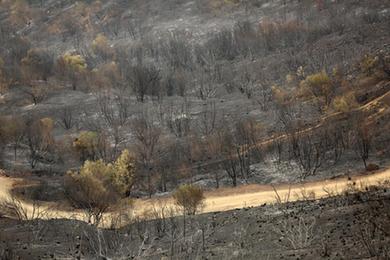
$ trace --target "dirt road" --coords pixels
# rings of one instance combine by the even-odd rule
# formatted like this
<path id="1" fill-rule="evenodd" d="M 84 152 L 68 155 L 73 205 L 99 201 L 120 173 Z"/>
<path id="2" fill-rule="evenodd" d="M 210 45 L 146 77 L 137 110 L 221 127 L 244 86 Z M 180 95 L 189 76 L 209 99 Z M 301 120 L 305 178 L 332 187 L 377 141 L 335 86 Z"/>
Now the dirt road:
<path id="1" fill-rule="evenodd" d="M 203 212 L 227 211 L 233 209 L 261 205 L 265 203 L 275 203 L 279 195 L 281 202 L 294 201 L 304 198 L 312 198 L 314 195 L 316 199 L 327 196 L 340 194 L 348 188 L 353 187 L 357 189 L 363 189 L 368 186 L 377 184 L 384 181 L 390 181 L 390 169 L 386 169 L 378 172 L 362 175 L 357 175 L 350 178 L 345 177 L 329 180 L 302 183 L 300 184 L 282 184 L 274 186 L 268 185 L 248 185 L 235 188 L 226 188 L 204 193 L 206 198 L 204 204 Z M 172 198 L 168 197 L 163 198 L 143 199 L 136 200 L 132 210 L 132 214 L 141 217 L 149 210 L 154 207 L 158 209 L 162 207 L 175 207 Z M 43 204 L 41 210 L 46 210 L 45 218 L 73 218 L 81 220 L 85 220 L 85 215 L 79 211 L 74 211 L 70 212 L 56 209 Z M 8 197 L 13 186 L 19 179 L 14 178 L 0 177 L 0 197 Z M 33 205 L 23 201 L 23 206 L 27 209 L 28 213 L 32 215 Z"/>
<path id="2" fill-rule="evenodd" d="M 336 179 L 288 185 L 289 184 L 278 185 L 273 187 L 269 185 L 253 185 L 258 188 L 258 191 L 243 193 L 236 192 L 223 196 L 210 195 L 206 197 L 206 205 L 203 212 L 223 211 L 230 210 L 230 209 L 261 205 L 265 203 L 275 203 L 279 195 L 281 202 L 294 201 L 312 197 L 317 199 L 331 195 L 331 196 L 339 194 L 349 188 L 363 189 L 368 186 L 377 184 L 390 179 L 390 169 L 368 175 L 353 176 L 350 180 L 346 177 Z"/>

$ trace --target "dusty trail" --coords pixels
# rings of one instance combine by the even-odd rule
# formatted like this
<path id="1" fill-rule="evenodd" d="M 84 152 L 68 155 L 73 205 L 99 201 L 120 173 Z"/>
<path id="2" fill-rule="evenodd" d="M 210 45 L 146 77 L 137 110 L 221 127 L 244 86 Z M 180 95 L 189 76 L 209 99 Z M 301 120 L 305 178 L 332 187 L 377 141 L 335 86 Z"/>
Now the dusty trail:
<path id="1" fill-rule="evenodd" d="M 390 179 L 390 169 L 380 171 L 364 175 L 360 175 L 352 176 L 350 180 L 346 177 L 341 177 L 336 179 L 294 184 L 282 184 L 273 186 L 269 185 L 248 185 L 235 188 L 226 188 L 218 190 L 206 192 L 203 212 L 208 212 L 225 211 L 233 209 L 261 205 L 265 203 L 276 203 L 276 196 L 275 189 L 283 202 L 288 197 L 290 201 L 295 201 L 301 199 L 311 193 L 314 194 L 316 199 L 341 193 L 352 184 L 358 189 L 363 189 L 368 186 L 377 184 Z M 142 217 L 145 211 L 149 210 L 154 207 L 158 210 L 162 207 L 175 207 L 171 197 L 161 197 L 163 198 L 141 199 L 137 199 L 132 210 L 133 215 Z M 45 204 L 40 208 L 46 213 L 44 218 L 69 218 L 81 220 L 86 220 L 85 215 L 79 211 L 70 211 L 58 210 Z M 20 179 L 12 178 L 0 177 L 0 197 L 8 197 L 13 186 Z M 22 202 L 23 207 L 27 209 L 28 213 L 32 215 L 33 205 L 27 202 Z"/>
<path id="2" fill-rule="evenodd" d="M 253 206 L 258 206 L 265 203 L 275 203 L 277 195 L 281 198 L 282 202 L 288 202 L 284 200 L 289 197 L 289 201 L 296 201 L 309 196 L 310 192 L 314 195 L 316 199 L 339 194 L 346 190 L 349 186 L 353 186 L 358 189 L 363 189 L 368 186 L 377 184 L 386 180 L 390 180 L 390 169 L 368 175 L 362 175 L 351 177 L 351 181 L 346 177 L 339 178 L 331 180 L 327 180 L 295 184 L 290 185 L 286 184 L 278 185 L 273 187 L 269 185 L 254 185 L 258 187 L 258 191 L 238 194 L 231 194 L 224 196 L 208 196 L 206 199 L 206 205 L 203 212 L 223 211 L 238 208 Z"/>

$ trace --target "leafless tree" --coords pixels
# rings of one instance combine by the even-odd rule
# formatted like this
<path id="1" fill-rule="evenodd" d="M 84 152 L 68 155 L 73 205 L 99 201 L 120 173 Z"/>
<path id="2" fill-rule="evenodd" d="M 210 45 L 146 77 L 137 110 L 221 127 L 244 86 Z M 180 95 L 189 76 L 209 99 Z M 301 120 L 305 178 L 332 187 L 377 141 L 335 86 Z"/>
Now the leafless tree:
<path id="1" fill-rule="evenodd" d="M 202 135 L 206 136 L 210 135 L 214 133 L 218 127 L 218 116 L 215 101 L 206 101 L 205 105 L 204 103 L 202 109 L 198 119 L 198 124 L 200 131 Z"/>
<path id="2" fill-rule="evenodd" d="M 174 135 L 178 137 L 182 137 L 187 136 L 190 132 L 191 119 L 189 103 L 185 101 L 181 104 L 179 108 L 174 106 L 174 104 L 170 104 L 170 105 L 167 110 L 166 116 L 167 118 L 166 123 L 169 129 Z"/>
<path id="3" fill-rule="evenodd" d="M 44 208 L 39 201 L 33 200 L 31 209 L 25 206 L 22 201 L 17 198 L 13 195 L 0 201 L 0 213 L 8 217 L 15 218 L 19 220 L 31 220 L 49 217 L 48 208 Z"/>
<path id="4" fill-rule="evenodd" d="M 115 230 L 109 231 L 96 227 L 89 229 L 85 229 L 83 232 L 83 236 L 86 240 L 91 253 L 92 257 L 96 258 L 113 259 L 125 259 L 132 254 L 132 250 L 130 246 L 130 241 L 124 239 L 124 235 L 119 231 Z"/>
<path id="5" fill-rule="evenodd" d="M 278 138 L 275 138 L 270 147 L 271 151 L 275 153 L 276 155 L 277 160 L 277 164 L 280 164 L 282 162 L 284 151 L 285 145 L 285 141 L 280 138 L 276 137 Z"/>
<path id="6" fill-rule="evenodd" d="M 180 68 L 188 70 L 192 67 L 192 54 L 191 47 L 187 41 L 182 38 L 184 37 L 177 33 L 169 36 L 168 40 L 163 41 L 161 44 L 161 52 L 163 56 L 168 62 L 171 67 L 175 70 Z"/>
<path id="7" fill-rule="evenodd" d="M 49 89 L 48 83 L 43 81 L 37 81 L 25 79 L 25 80 L 23 84 L 25 85 L 21 88 L 23 92 L 24 93 L 30 98 L 34 105 L 38 105 L 37 104 L 42 102 L 47 96 Z"/>
<path id="8" fill-rule="evenodd" d="M 216 58 L 219 59 L 233 60 L 239 53 L 232 33 L 230 29 L 224 29 L 219 32 L 206 43 L 206 48 L 213 52 Z"/>
<path id="9" fill-rule="evenodd" d="M 188 83 L 187 75 L 185 71 L 181 69 L 179 69 L 175 71 L 174 70 L 170 70 L 165 74 L 167 74 L 164 79 L 162 83 L 167 96 L 169 96 L 178 95 L 183 97 L 186 95 L 186 91 Z"/>
<path id="10" fill-rule="evenodd" d="M 237 121 L 234 126 L 233 136 L 233 140 L 235 144 L 236 157 L 238 161 L 241 178 L 245 180 L 249 177 L 250 171 L 250 165 L 256 161 L 261 159 L 261 147 L 257 145 L 261 131 L 260 126 L 254 119 L 250 118 L 245 118 Z"/>
<path id="11" fill-rule="evenodd" d="M 349 128 L 348 130 L 348 124 L 331 122 L 331 124 L 325 125 L 323 127 L 326 132 L 327 136 L 326 138 L 328 149 L 333 151 L 333 160 L 335 164 L 340 160 L 345 151 L 348 147 L 348 136 L 347 136 L 350 130 Z"/>
<path id="12" fill-rule="evenodd" d="M 24 138 L 26 133 L 26 125 L 25 121 L 22 117 L 14 116 L 9 116 L 11 117 L 7 117 L 0 121 L 2 125 L 2 127 L 0 127 L 0 143 L 6 144 L 10 144 L 12 146 L 14 154 L 14 159 L 16 162 L 17 156 L 17 151 L 19 147 L 23 141 Z"/>
<path id="13" fill-rule="evenodd" d="M 262 152 L 261 148 L 256 146 L 259 139 L 260 130 L 259 125 L 257 122 L 250 118 L 245 118 L 247 119 L 238 120 L 234 124 L 231 130 L 226 122 L 225 128 L 218 130 L 215 136 L 218 141 L 208 140 L 208 147 L 213 147 L 217 150 L 214 154 L 221 154 L 215 158 L 219 161 L 221 166 L 231 178 L 233 186 L 236 186 L 238 177 L 240 177 L 246 181 L 250 174 L 250 166 L 255 160 L 259 160 Z"/>
<path id="14" fill-rule="evenodd" d="M 110 94 L 105 92 L 100 92 L 98 93 L 97 94 L 97 98 L 98 104 L 100 111 L 100 113 L 108 125 L 111 126 L 115 125 L 119 123 L 117 119 L 116 112 L 116 108 Z"/>
<path id="15" fill-rule="evenodd" d="M 26 121 L 26 131 L 25 140 L 26 144 L 29 148 L 30 153 L 29 158 L 29 162 L 32 169 L 34 169 L 39 162 L 50 163 L 54 163 L 55 159 L 53 152 L 54 146 L 54 140 L 51 134 L 51 127 L 43 124 L 41 120 L 34 121 L 34 119 Z"/>
<path id="16" fill-rule="evenodd" d="M 180 233 L 178 219 L 174 217 L 176 214 L 173 208 L 168 211 L 168 230 L 167 234 L 169 239 L 170 246 L 169 244 L 170 249 L 169 250 L 170 258 L 173 259 L 175 255 L 175 246 L 177 242 L 180 238 L 179 231 Z"/>
<path id="17" fill-rule="evenodd" d="M 145 101 L 145 96 L 147 95 L 160 96 L 160 78 L 161 80 L 160 71 L 156 67 L 152 66 L 147 66 L 139 64 L 132 68 L 131 73 L 131 78 L 132 82 L 131 86 L 136 96 L 138 101 L 143 102 Z"/>
<path id="18" fill-rule="evenodd" d="M 238 88 L 241 93 L 247 96 L 248 100 L 249 99 L 253 96 L 255 85 L 254 79 L 250 72 L 246 71 L 244 71 L 240 76 L 240 77 L 237 83 Z"/>
<path id="19" fill-rule="evenodd" d="M 326 159 L 325 157 L 326 149 L 323 136 L 315 137 L 312 133 L 308 134 L 302 133 L 297 132 L 290 135 L 289 138 L 290 146 L 290 150 L 294 159 L 301 169 L 301 178 L 305 178 L 310 175 L 314 175 L 321 166 Z"/>
<path id="20" fill-rule="evenodd" d="M 373 127 L 369 125 L 363 121 L 365 120 L 361 121 L 360 120 L 355 122 L 354 126 L 353 137 L 353 145 L 357 154 L 362 160 L 364 164 L 365 168 L 367 168 L 367 162 L 372 146 L 373 133 L 371 127 Z"/>
<path id="21" fill-rule="evenodd" d="M 129 119 L 131 115 L 129 108 L 131 103 L 130 99 L 129 99 L 124 90 L 119 90 L 119 93 L 115 95 L 114 96 L 114 100 L 118 111 L 117 114 L 118 120 L 120 125 L 122 126 L 128 123 Z"/>
<path id="22" fill-rule="evenodd" d="M 66 106 L 61 109 L 60 108 L 59 117 L 58 123 L 65 129 L 68 130 L 72 128 L 77 124 L 77 120 L 75 116 L 75 111 L 79 110 L 77 106 Z"/>
<path id="23" fill-rule="evenodd" d="M 198 71 L 198 97 L 202 99 L 202 100 L 206 100 L 210 98 L 215 97 L 217 89 L 217 82 L 215 77 L 218 75 L 214 74 L 215 73 L 220 73 L 218 67 L 215 67 L 217 70 L 209 71 Z"/>
<path id="24" fill-rule="evenodd" d="M 217 60 L 214 52 L 206 48 L 198 47 L 195 51 L 196 60 L 198 64 L 194 69 L 197 76 L 197 79 L 195 83 L 197 85 L 198 93 L 199 97 L 204 100 L 211 97 L 215 96 L 217 90 L 218 84 L 222 82 L 222 66 Z"/>
<path id="25" fill-rule="evenodd" d="M 274 227 L 274 231 L 279 235 L 280 235 L 287 247 L 291 248 L 295 250 L 309 247 L 313 242 L 315 238 L 315 227 L 316 221 L 314 217 L 308 218 L 307 219 L 301 216 L 295 220 L 291 217 L 287 217 L 281 221 Z"/>
<path id="26" fill-rule="evenodd" d="M 234 41 L 239 54 L 245 57 L 247 57 L 253 59 L 253 56 L 257 53 L 258 53 L 260 47 L 257 33 L 254 27 L 250 21 L 248 20 L 244 20 L 242 21 L 238 21 L 234 26 L 233 31 Z"/>
<path id="27" fill-rule="evenodd" d="M 112 154 L 112 159 L 118 155 L 119 149 L 120 144 L 125 140 L 124 135 L 124 130 L 125 125 L 129 122 L 130 114 L 129 110 L 130 102 L 127 96 L 121 95 L 121 90 L 120 93 L 113 96 L 110 92 L 97 92 L 97 99 L 101 115 L 108 129 L 107 133 L 112 139 L 114 143 Z"/>
<path id="28" fill-rule="evenodd" d="M 237 156 L 236 151 L 239 151 L 239 147 L 237 147 L 234 141 L 234 136 L 228 131 L 223 131 L 221 130 L 218 134 L 218 139 L 219 139 L 218 143 L 220 144 L 219 148 L 222 156 L 222 163 L 221 163 L 223 168 L 231 179 L 232 181 L 232 185 L 235 187 L 237 184 L 237 179 L 239 175 L 239 162 Z"/>
<path id="29" fill-rule="evenodd" d="M 132 122 L 132 126 L 133 132 L 137 142 L 136 145 L 136 149 L 141 161 L 144 171 L 147 176 L 147 180 L 149 196 L 151 196 L 153 191 L 152 184 L 152 176 L 154 164 L 155 156 L 157 151 L 157 147 L 160 139 L 161 131 L 159 128 L 154 125 L 150 118 L 149 119 L 145 114 Z"/>
<path id="30" fill-rule="evenodd" d="M 267 111 L 268 110 L 271 103 L 272 94 L 271 87 L 272 85 L 271 80 L 267 73 L 264 70 L 264 68 L 261 68 L 259 72 L 258 72 L 256 76 L 257 78 L 254 88 L 253 98 L 260 106 L 260 107 L 263 111 Z"/>
<path id="31" fill-rule="evenodd" d="M 367 214 L 354 214 L 354 222 L 357 226 L 355 231 L 353 235 L 357 238 L 362 247 L 367 253 L 369 257 L 373 258 L 382 259 L 386 259 L 390 257 L 390 248 L 388 244 L 389 231 L 390 223 L 390 217 L 389 202 L 381 198 L 377 198 L 374 194 L 370 192 L 364 195 L 367 196 L 366 206 Z"/>

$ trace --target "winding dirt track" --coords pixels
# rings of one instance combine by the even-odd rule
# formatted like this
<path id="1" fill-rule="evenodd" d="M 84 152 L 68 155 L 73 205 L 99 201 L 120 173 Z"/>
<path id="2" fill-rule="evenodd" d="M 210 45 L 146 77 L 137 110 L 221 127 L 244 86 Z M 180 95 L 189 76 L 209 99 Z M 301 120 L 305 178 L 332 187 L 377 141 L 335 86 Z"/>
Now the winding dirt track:
<path id="1" fill-rule="evenodd" d="M 208 212 L 225 211 L 245 207 L 258 206 L 267 203 L 276 203 L 277 193 L 282 202 L 295 201 L 314 194 L 316 199 L 331 195 L 335 195 L 339 194 L 351 186 L 353 186 L 358 189 L 363 189 L 368 186 L 377 184 L 390 179 L 390 168 L 388 169 L 369 174 L 352 176 L 350 180 L 346 177 L 341 177 L 336 179 L 294 184 L 280 184 L 275 186 L 267 185 L 248 185 L 235 188 L 227 188 L 206 192 L 205 197 L 203 212 Z M 153 208 L 158 210 L 163 207 L 167 208 L 175 206 L 171 197 L 161 197 L 163 198 L 143 199 L 137 199 L 134 204 L 132 211 L 133 215 L 142 217 L 145 212 Z M 40 208 L 45 211 L 45 218 L 71 218 L 85 221 L 85 215 L 79 211 L 68 211 L 58 210 L 46 204 Z M 0 177 L 0 197 L 8 197 L 13 186 L 20 179 L 12 178 Z M 22 202 L 23 207 L 27 209 L 28 214 L 32 215 L 33 209 L 33 204 L 26 202 Z"/>

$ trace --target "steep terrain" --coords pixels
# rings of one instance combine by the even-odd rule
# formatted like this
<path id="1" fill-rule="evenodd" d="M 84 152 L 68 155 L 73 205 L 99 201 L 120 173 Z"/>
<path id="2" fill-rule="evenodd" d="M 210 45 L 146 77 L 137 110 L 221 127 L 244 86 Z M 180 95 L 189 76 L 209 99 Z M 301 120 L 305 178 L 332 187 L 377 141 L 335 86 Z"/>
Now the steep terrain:
<path id="1" fill-rule="evenodd" d="M 0 259 L 376 259 L 389 259 L 390 100 L 390 1 L 378 0 L 98 0 L 0 0 L 0 175 L 0 248 Z M 177 193 L 190 190 L 198 192 L 199 204 L 191 211 L 180 205 Z"/>

